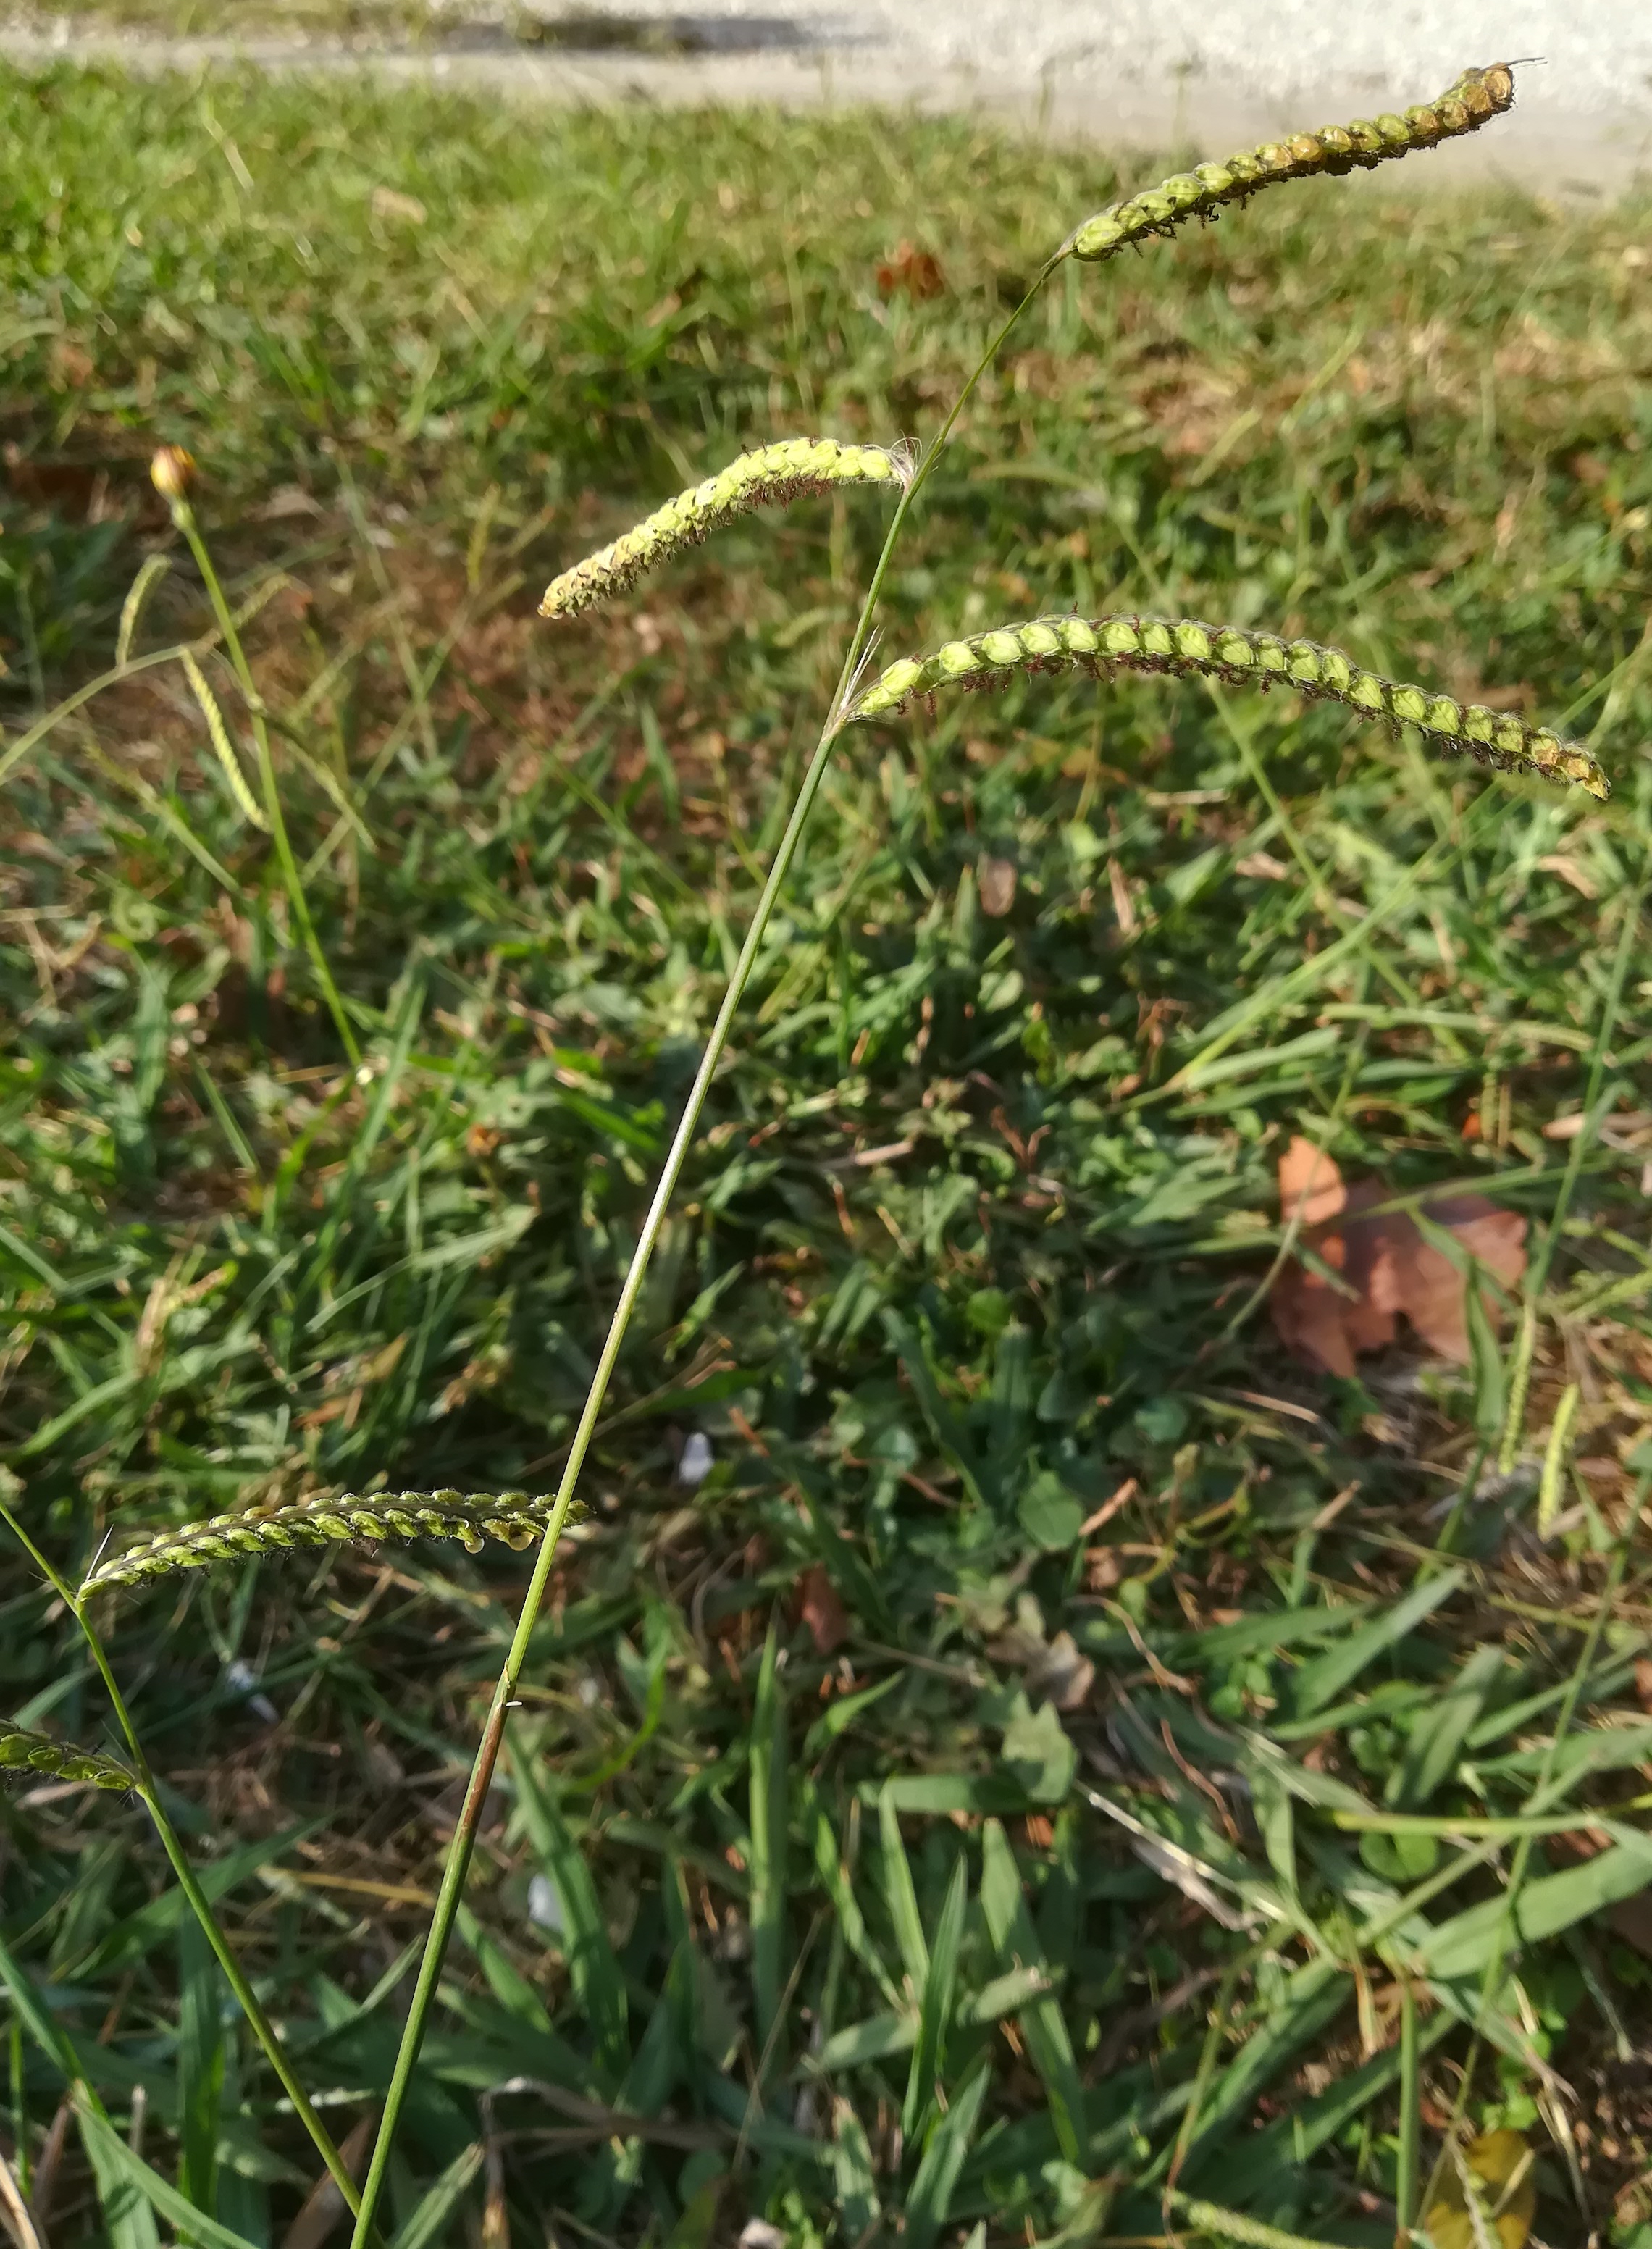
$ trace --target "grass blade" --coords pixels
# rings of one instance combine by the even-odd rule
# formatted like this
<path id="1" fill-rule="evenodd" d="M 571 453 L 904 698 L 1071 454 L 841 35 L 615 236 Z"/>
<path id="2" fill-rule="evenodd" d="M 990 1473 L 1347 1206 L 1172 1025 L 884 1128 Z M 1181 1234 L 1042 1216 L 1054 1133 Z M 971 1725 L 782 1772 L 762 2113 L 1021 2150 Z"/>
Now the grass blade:
<path id="1" fill-rule="evenodd" d="M 1068 2162 L 1084 2168 L 1088 2155 L 1088 2129 L 1084 2094 L 1065 2021 L 1057 2000 L 1047 1995 L 1021 2011 L 1016 2020 L 1029 2054 L 1043 2084 L 1058 2143 Z M 991 1819 L 984 1826 L 981 1903 L 994 1945 L 1008 1967 L 1047 1973 L 1043 1955 L 1027 1907 L 1019 1870 L 1002 1823 Z"/>
<path id="2" fill-rule="evenodd" d="M 390 2239 L 389 2249 L 430 2249 L 441 2238 L 460 2201 L 482 2170 L 485 2148 L 479 2141 L 467 2147 L 447 2165 Z"/>
<path id="3" fill-rule="evenodd" d="M 968 2151 L 990 2078 L 989 2056 L 981 2055 L 931 2135 L 906 2200 L 904 2241 L 906 2249 L 930 2249 L 949 2214 L 953 2195 Z"/>
<path id="4" fill-rule="evenodd" d="M 905 1968 L 912 2003 L 916 2009 L 929 1977 L 929 1951 L 924 1933 L 911 1868 L 901 1834 L 895 1799 L 887 1783 L 879 1797 L 879 1819 L 885 1896 Z"/>
<path id="5" fill-rule="evenodd" d="M 921 1992 L 918 2026 L 902 2116 L 903 2131 L 909 2142 L 920 2137 L 923 2122 L 936 2100 L 937 2083 L 944 2067 L 946 2037 L 953 2019 L 958 1965 L 968 1895 L 967 1866 L 961 1856 L 952 1876 L 934 1934 L 928 1971 Z"/>
<path id="6" fill-rule="evenodd" d="M 1449 1569 L 1417 1585 L 1406 1597 L 1339 1645 L 1303 1667 L 1296 1680 L 1295 1707 L 1300 1717 L 1311 1716 L 1347 1688 L 1373 1662 L 1398 1645 L 1463 1585 L 1467 1574 L 1461 1569 Z"/>
<path id="7" fill-rule="evenodd" d="M 778 1628 L 772 1623 L 764 1645 L 752 1719 L 749 1788 L 752 1966 L 756 2032 L 761 2064 L 759 2080 L 767 2076 L 779 2022 L 786 1937 L 785 1903 L 787 1872 L 787 1752 L 785 1702 L 778 1675 Z"/>
<path id="8" fill-rule="evenodd" d="M 563 1917 L 561 1941 L 574 1991 L 592 2036 L 596 2068 L 604 2094 L 613 2094 L 623 2080 L 630 2060 L 626 1987 L 589 1869 L 550 1794 L 542 1787 L 533 1757 L 513 1748 L 512 1764 L 523 1821 L 540 1868 L 553 1886 Z"/>

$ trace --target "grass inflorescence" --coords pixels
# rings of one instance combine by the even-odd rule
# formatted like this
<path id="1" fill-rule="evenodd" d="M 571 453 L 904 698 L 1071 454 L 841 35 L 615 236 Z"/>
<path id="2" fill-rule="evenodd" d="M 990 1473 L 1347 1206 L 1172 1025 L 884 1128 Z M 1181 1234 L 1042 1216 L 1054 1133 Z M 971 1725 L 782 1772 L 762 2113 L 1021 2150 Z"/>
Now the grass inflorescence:
<path id="1" fill-rule="evenodd" d="M 1485 126 L 1513 107 L 1516 82 L 1510 65 L 1501 63 L 1466 70 L 1446 93 L 1429 103 L 1365 120 L 1298 133 L 1177 175 L 1103 209 L 1076 229 L 1066 245 L 1071 256 L 1084 262 L 1099 262 L 1233 203 L 1242 203 L 1263 188 L 1316 176 L 1337 176 L 1428 149 Z"/>
<path id="2" fill-rule="evenodd" d="M 629 589 L 640 576 L 698 542 L 717 526 L 761 506 L 822 494 L 859 482 L 899 488 L 911 478 L 911 465 L 903 454 L 874 446 L 845 445 L 830 439 L 781 440 L 741 456 L 722 471 L 664 504 L 635 528 L 554 579 L 541 599 L 539 614 L 545 617 L 571 616 Z"/>
<path id="3" fill-rule="evenodd" d="M 101 1790 L 130 1791 L 135 1785 L 135 1775 L 117 1759 L 73 1748 L 52 1737 L 0 1720 L 0 1773 L 28 1773 L 39 1778 L 87 1785 Z"/>
<path id="4" fill-rule="evenodd" d="M 974 641 L 1001 618 L 1227 618 L 1581 741 L 1614 782 L 1610 802 L 1451 765 L 1297 694 L 1010 674 L 993 700 L 938 694 L 933 726 L 840 738 L 589 1442 L 580 1524 L 533 1633 L 380 2215 L 387 2237 L 719 2242 L 760 2216 L 789 2240 L 1256 2239 L 1385 2248 L 1498 2131 L 1533 2150 L 1537 2238 L 1633 2243 L 1642 2212 L 1647 1564 L 1633 1512 L 1652 1434 L 1647 1252 L 1649 445 L 1644 217 L 1491 196 L 1435 209 L 1345 182 L 1254 203 L 1155 258 L 1059 273 L 974 394 L 884 582 L 885 650 Z M 539 589 L 652 505 L 787 428 L 927 437 L 1073 216 L 1111 191 L 1094 159 L 945 121 L 570 114 L 554 135 L 410 88 L 157 84 L 67 72 L 0 89 L 12 189 L 38 221 L 6 243 L 13 439 L 0 549 L 3 979 L 0 1442 L 19 1518 L 72 1585 L 128 1544 L 311 1492 L 542 1490 L 559 1482 L 663 1154 L 835 683 L 885 514 L 852 489 L 735 521 L 572 629 L 534 619 Z M 337 2137 L 369 2129 L 529 1562 L 412 1542 L 242 1554 L 88 1604 L 185 1849 L 272 2020 L 254 2040 L 141 1801 L 30 1783 L 7 1797 L 0 1908 L 9 2144 L 45 2237 L 283 2239 L 326 2160 L 269 2056 L 279 2039 Z M 1458 1369 L 1402 1346 L 1338 1384 L 1291 1362 L 1254 1307 L 1286 1244 L 1275 1165 L 1298 1133 L 1406 1209 L 1471 1186 L 1527 1217 L 1528 1278 Z M 11 1547 L 0 1560 L 0 1678 L 20 1729 L 100 1741 L 107 1709 L 77 1623 Z M 237 756 L 265 730 L 293 864 L 247 819 L 180 657 L 189 646 Z M 256 707 L 189 547 L 147 481 L 155 444 L 182 443 Z M 908 290 L 894 244 L 918 235 L 939 279 Z"/>
<path id="5" fill-rule="evenodd" d="M 327 1496 L 253 1513 L 222 1515 L 165 1532 L 99 1562 L 83 1582 L 82 1592 L 136 1583 L 141 1579 L 210 1565 L 213 1563 L 295 1548 L 327 1546 L 354 1540 L 439 1538 L 460 1540 L 471 1552 L 478 1552 L 490 1538 L 518 1549 L 529 1545 L 544 1527 L 549 1503 L 521 1492 L 477 1494 L 439 1491 Z"/>
<path id="6" fill-rule="evenodd" d="M 1366 717 L 1414 729 L 1441 746 L 1493 766 L 1574 784 L 1603 800 L 1610 789 L 1600 764 L 1587 748 L 1515 716 L 1385 678 L 1332 648 L 1241 628 L 1130 616 L 1094 618 L 1057 616 L 1005 625 L 949 643 L 926 659 L 898 659 L 858 694 L 847 713 L 850 723 L 885 716 L 944 686 L 988 686 L 1015 675 L 1080 666 L 1104 678 L 1120 671 L 1211 678 L 1230 684 L 1284 687 L 1307 698 L 1332 699 Z"/>

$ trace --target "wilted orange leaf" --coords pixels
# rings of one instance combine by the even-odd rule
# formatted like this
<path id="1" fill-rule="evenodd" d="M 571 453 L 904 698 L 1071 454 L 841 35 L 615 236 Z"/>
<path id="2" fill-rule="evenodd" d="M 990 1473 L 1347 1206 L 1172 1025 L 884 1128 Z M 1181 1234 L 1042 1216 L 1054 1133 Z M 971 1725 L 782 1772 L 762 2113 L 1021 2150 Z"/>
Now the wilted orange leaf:
<path id="1" fill-rule="evenodd" d="M 941 293 L 945 284 L 940 266 L 931 252 L 915 248 L 909 241 L 902 240 L 890 259 L 878 265 L 876 278 L 879 294 L 886 299 L 901 292 L 918 299 L 931 299 Z"/>
<path id="2" fill-rule="evenodd" d="M 823 1655 L 832 1654 L 849 1636 L 849 1623 L 845 1609 L 823 1565 L 816 1563 L 804 1572 L 800 1583 L 800 1616 L 809 1630 L 818 1652 Z"/>
<path id="3" fill-rule="evenodd" d="M 1281 1269 L 1271 1293 L 1275 1327 L 1288 1349 L 1307 1363 L 1343 1378 L 1353 1374 L 1356 1353 L 1383 1347 L 1395 1339 L 1398 1317 L 1406 1317 L 1422 1341 L 1442 1356 L 1466 1364 L 1470 1358 L 1465 1275 L 1445 1250 L 1428 1241 L 1409 1213 L 1376 1210 L 1389 1194 L 1380 1181 L 1366 1180 L 1347 1188 L 1330 1156 L 1300 1136 L 1291 1141 L 1278 1164 L 1282 1215 L 1299 1221 L 1302 1241 L 1344 1284 L 1342 1288 L 1292 1260 Z M 1525 1268 L 1525 1219 L 1473 1193 L 1440 1198 L 1423 1206 L 1426 1218 L 1452 1235 L 1462 1248 L 1505 1288 L 1517 1283 Z M 1487 1315 L 1496 1322 L 1496 1302 L 1485 1291 Z"/>

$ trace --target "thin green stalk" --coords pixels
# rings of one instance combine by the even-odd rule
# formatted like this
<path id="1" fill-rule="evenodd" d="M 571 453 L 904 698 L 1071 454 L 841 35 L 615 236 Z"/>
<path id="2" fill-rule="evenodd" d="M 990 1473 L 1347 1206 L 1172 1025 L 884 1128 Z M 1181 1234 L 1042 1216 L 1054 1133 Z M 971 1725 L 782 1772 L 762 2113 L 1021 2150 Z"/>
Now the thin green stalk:
<path id="1" fill-rule="evenodd" d="M 699 1117 L 841 729 L 848 695 L 870 636 L 872 617 L 905 521 L 974 389 L 1057 265 L 1060 257 L 1050 259 L 988 344 L 896 506 L 846 652 L 829 713 L 779 843 L 664 1165 L 588 1392 L 507 1655 L 495 1687 L 445 1864 L 423 1957 L 361 2195 L 351 2249 L 365 2249 L 469 1869 L 479 1819 L 498 1759 L 504 1729 L 549 1583 L 555 1555 L 610 1379 L 669 1207 L 697 1131 Z"/>
<path id="2" fill-rule="evenodd" d="M 168 490 L 166 493 L 174 522 L 186 540 L 202 576 L 250 715 L 258 757 L 262 798 L 287 894 L 305 947 L 345 1050 L 353 1066 L 360 1062 L 360 1049 L 310 913 L 303 881 L 284 819 L 263 704 L 224 593 L 187 496 Z"/>
<path id="3" fill-rule="evenodd" d="M 360 2209 L 360 2195 L 341 2155 L 283 2050 L 277 2033 L 227 1940 L 162 1803 L 159 1790 L 100 1636 L 85 1614 L 77 1595 L 3 1501 L 0 1498 L 0 1515 L 52 1585 L 79 1626 L 103 1682 L 138 1777 L 138 1790 L 168 1856 L 179 1886 L 197 1918 L 234 1996 L 334 2181 L 353 2212 Z"/>

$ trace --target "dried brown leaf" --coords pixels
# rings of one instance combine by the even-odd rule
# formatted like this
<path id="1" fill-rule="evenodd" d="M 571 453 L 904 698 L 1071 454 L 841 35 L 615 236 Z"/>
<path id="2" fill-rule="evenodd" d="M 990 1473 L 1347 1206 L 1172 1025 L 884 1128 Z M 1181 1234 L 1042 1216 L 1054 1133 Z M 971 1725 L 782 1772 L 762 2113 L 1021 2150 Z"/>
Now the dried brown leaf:
<path id="1" fill-rule="evenodd" d="M 1405 1317 L 1422 1341 L 1442 1356 L 1466 1364 L 1469 1358 L 1466 1276 L 1445 1249 L 1428 1241 L 1409 1213 L 1380 1210 L 1388 1193 L 1376 1180 L 1346 1186 L 1332 1159 L 1300 1136 L 1291 1141 L 1278 1163 L 1282 1214 L 1302 1226 L 1302 1240 L 1343 1286 L 1292 1260 L 1282 1269 L 1272 1291 L 1271 1311 L 1282 1343 L 1304 1362 L 1344 1378 L 1353 1376 L 1357 1353 L 1382 1347 L 1394 1340 L 1397 1318 Z M 1504 1288 L 1514 1286 L 1525 1270 L 1525 1219 L 1474 1193 L 1439 1199 L 1424 1206 L 1425 1213 Z M 1485 1291 L 1486 1309 L 1495 1322 L 1496 1300 Z"/>
<path id="2" fill-rule="evenodd" d="M 978 889 L 982 912 L 988 918 L 1002 918 L 1009 913 L 1015 902 L 1017 887 L 1017 870 L 1013 862 L 997 857 L 983 857 L 978 865 Z"/>
<path id="3" fill-rule="evenodd" d="M 818 1652 L 823 1655 L 831 1654 L 849 1636 L 849 1621 L 844 1606 L 823 1565 L 814 1564 L 804 1572 L 800 1583 L 800 1619 L 808 1627 Z"/>

